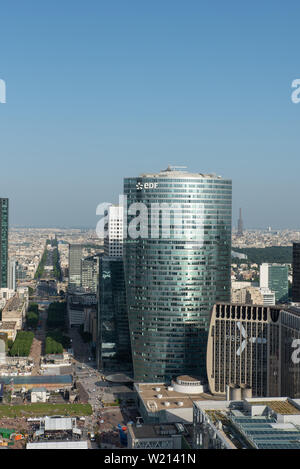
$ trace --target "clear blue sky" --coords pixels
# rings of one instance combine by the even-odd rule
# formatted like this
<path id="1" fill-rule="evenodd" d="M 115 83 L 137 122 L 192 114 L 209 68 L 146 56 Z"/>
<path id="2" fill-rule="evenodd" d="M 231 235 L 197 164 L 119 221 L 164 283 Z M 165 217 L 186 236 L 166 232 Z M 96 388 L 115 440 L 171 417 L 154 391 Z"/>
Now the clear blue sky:
<path id="1" fill-rule="evenodd" d="M 213 172 L 233 180 L 233 222 L 236 226 L 238 207 L 242 207 L 246 227 L 300 228 L 299 193 L 300 106 L 291 102 L 291 82 L 300 76 L 300 54 L 299 1 L 169 0 L 11 0 L 1 2 L 0 21 L 0 77 L 7 83 L 7 104 L 0 104 L 0 196 L 9 196 L 11 203 L 11 225 L 44 225 L 95 226 L 98 218 L 95 213 L 97 204 L 104 201 L 117 202 L 124 177 L 137 175 L 141 172 L 162 170 L 169 164 L 186 165 L 190 171 Z"/>

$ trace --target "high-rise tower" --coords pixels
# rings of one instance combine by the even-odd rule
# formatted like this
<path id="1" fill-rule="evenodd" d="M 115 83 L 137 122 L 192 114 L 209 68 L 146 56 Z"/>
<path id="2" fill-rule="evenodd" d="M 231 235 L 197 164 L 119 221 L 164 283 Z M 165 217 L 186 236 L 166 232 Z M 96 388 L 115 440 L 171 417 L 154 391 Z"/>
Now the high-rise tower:
<path id="1" fill-rule="evenodd" d="M 0 288 L 7 288 L 8 259 L 8 227 L 9 207 L 9 203 L 8 198 L 0 198 Z"/>
<path id="2" fill-rule="evenodd" d="M 135 380 L 143 382 L 161 382 L 183 373 L 201 377 L 206 377 L 206 348 L 210 314 L 215 301 L 230 301 L 230 286 L 232 182 L 218 176 L 168 169 L 156 174 L 143 174 L 139 177 L 125 178 L 124 183 L 125 202 L 124 210 L 124 258 L 127 304 Z M 137 219 L 133 214 L 136 209 Z"/>
<path id="3" fill-rule="evenodd" d="M 243 225 L 242 214 L 242 210 L 240 207 L 239 212 L 238 226 L 237 235 L 239 236 L 243 236 Z"/>
<path id="4" fill-rule="evenodd" d="M 69 289 L 75 289 L 81 286 L 81 263 L 83 255 L 83 246 L 79 244 L 69 244 Z"/>

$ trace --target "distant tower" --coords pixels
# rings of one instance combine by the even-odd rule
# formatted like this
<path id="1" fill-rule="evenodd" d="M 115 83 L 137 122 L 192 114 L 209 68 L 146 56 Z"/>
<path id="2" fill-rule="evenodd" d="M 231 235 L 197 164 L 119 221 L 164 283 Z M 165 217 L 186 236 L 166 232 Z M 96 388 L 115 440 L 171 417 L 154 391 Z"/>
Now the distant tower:
<path id="1" fill-rule="evenodd" d="M 243 225 L 242 214 L 242 210 L 240 207 L 239 211 L 238 228 L 237 235 L 239 236 L 243 236 Z"/>

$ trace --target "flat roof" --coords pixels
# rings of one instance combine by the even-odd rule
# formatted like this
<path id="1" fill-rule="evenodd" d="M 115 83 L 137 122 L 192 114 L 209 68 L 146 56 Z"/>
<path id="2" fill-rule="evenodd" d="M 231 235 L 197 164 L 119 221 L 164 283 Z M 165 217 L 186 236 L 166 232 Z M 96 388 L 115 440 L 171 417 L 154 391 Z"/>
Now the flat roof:
<path id="1" fill-rule="evenodd" d="M 73 426 L 74 418 L 66 417 L 61 417 L 57 418 L 53 417 L 45 417 L 44 421 L 45 427 L 45 431 L 49 431 L 68 430 L 72 430 Z"/>
<path id="2" fill-rule="evenodd" d="M 88 449 L 88 442 L 86 441 L 51 441 L 53 442 L 48 441 L 46 442 L 27 443 L 26 448 L 27 449 Z"/>
<path id="3" fill-rule="evenodd" d="M 132 432 L 133 438 L 137 439 L 150 438 L 157 439 L 157 437 L 162 438 L 169 438 L 173 435 L 183 435 L 187 433 L 185 427 L 181 424 L 184 430 L 180 431 L 178 427 L 177 429 L 176 424 L 171 423 L 167 424 L 160 424 L 150 425 L 144 424 L 140 426 L 132 425 L 128 425 L 128 429 L 131 434 Z"/>
<path id="4" fill-rule="evenodd" d="M 288 424 L 278 424 L 275 418 L 269 418 L 261 416 L 257 417 L 251 417 L 245 416 L 239 417 L 231 416 L 231 420 L 236 428 L 242 433 L 249 443 L 251 445 L 258 449 L 300 449 L 300 430 L 294 425 L 290 423 Z"/>
<path id="5" fill-rule="evenodd" d="M 207 174 L 199 173 L 191 173 L 186 170 L 182 169 L 186 167 L 173 166 L 169 166 L 164 170 L 159 171 L 161 172 L 155 173 L 143 173 L 138 177 L 145 178 L 185 178 L 189 179 L 190 178 L 201 179 L 205 178 L 210 179 L 222 179 L 222 177 L 214 173 Z M 129 177 L 125 179 L 130 179 Z"/>
<path id="6" fill-rule="evenodd" d="M 297 407 L 291 402 L 287 400 L 254 400 L 247 400 L 247 401 L 251 406 L 258 405 L 265 405 L 272 409 L 272 410 L 278 414 L 285 415 L 299 415 L 300 413 L 300 409 Z"/>
<path id="7" fill-rule="evenodd" d="M 1 376 L 1 380 L 7 385 L 13 380 L 14 384 L 72 384 L 72 375 L 45 375 L 41 376 Z"/>
<path id="8" fill-rule="evenodd" d="M 178 408 L 193 408 L 193 401 L 225 401 L 225 395 L 213 395 L 209 393 L 194 394 L 180 393 L 173 390 L 169 390 L 167 385 L 163 383 L 136 383 L 135 388 L 138 392 L 139 396 L 143 401 L 145 406 L 148 411 L 155 411 Z M 165 402 L 169 402 L 169 405 L 165 406 Z M 160 398 L 156 397 L 159 395 L 163 396 Z M 178 405 L 179 401 L 183 405 Z M 160 387 L 159 391 L 155 390 Z"/>

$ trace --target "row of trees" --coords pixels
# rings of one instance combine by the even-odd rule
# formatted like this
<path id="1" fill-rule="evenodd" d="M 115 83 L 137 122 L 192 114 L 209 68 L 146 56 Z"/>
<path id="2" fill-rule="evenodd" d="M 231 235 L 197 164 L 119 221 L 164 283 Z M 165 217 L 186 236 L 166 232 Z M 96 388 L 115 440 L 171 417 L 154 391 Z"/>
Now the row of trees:
<path id="1" fill-rule="evenodd" d="M 65 302 L 54 302 L 49 305 L 48 309 L 47 326 L 47 330 L 45 346 L 45 354 L 59 354 L 63 353 L 63 348 L 69 348 L 71 344 L 70 338 L 63 333 L 66 331 L 66 322 L 67 306 Z"/>
<path id="2" fill-rule="evenodd" d="M 25 357 L 29 356 L 30 351 L 34 336 L 33 332 L 22 331 L 18 331 L 17 334 L 16 338 L 10 350 L 9 355 L 12 356 L 18 356 Z"/>
<path id="3" fill-rule="evenodd" d="M 63 352 L 63 348 L 62 344 L 56 341 L 52 338 L 49 336 L 46 337 L 45 348 L 45 353 L 48 354 L 62 354 Z"/>
<path id="4" fill-rule="evenodd" d="M 59 281 L 63 280 L 62 279 L 62 274 L 60 264 L 60 260 L 58 248 L 56 247 L 53 251 L 53 274 L 55 278 Z"/>
<path id="5" fill-rule="evenodd" d="M 292 246 L 270 246 L 272 247 L 258 248 L 233 248 L 233 251 L 242 253 L 247 255 L 248 260 L 233 258 L 233 262 L 238 264 L 243 263 L 255 263 L 259 265 L 263 263 L 273 263 L 292 264 Z"/>
<path id="6" fill-rule="evenodd" d="M 65 330 L 66 326 L 65 324 L 66 320 L 67 307 L 66 302 L 54 302 L 49 305 L 48 309 L 47 324 L 47 328 L 51 329 L 55 329 L 56 328 Z"/>
<path id="7" fill-rule="evenodd" d="M 42 257 L 38 266 L 37 270 L 36 270 L 34 278 L 36 279 L 40 279 L 43 275 L 44 269 L 47 259 L 47 250 L 46 247 L 43 253 Z"/>
<path id="8" fill-rule="evenodd" d="M 26 313 L 26 318 L 27 326 L 32 328 L 35 329 L 36 329 L 37 326 L 39 321 L 39 313 L 38 304 L 36 303 L 31 303 L 28 308 L 27 315 Z"/>

